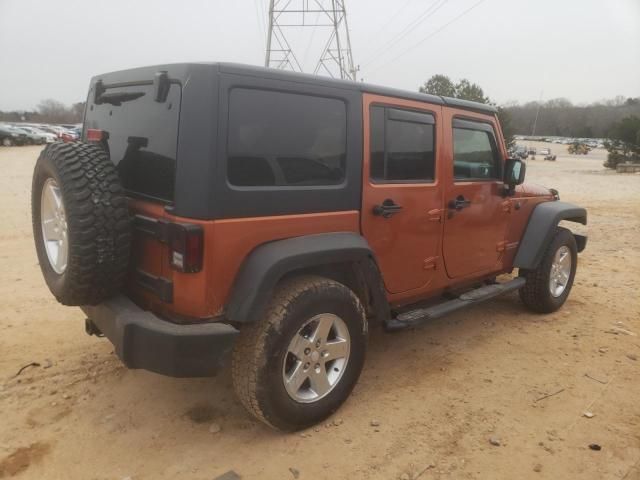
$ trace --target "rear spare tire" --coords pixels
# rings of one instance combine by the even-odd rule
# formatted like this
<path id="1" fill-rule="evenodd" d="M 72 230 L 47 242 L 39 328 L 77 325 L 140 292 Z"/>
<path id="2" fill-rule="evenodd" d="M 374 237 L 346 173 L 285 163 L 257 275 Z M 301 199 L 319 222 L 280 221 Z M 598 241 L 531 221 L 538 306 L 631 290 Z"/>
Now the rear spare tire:
<path id="1" fill-rule="evenodd" d="M 72 306 L 97 304 L 113 295 L 121 289 L 124 283 L 129 262 L 130 228 L 127 200 L 115 167 L 104 150 L 97 146 L 80 143 L 55 143 L 49 145 L 41 152 L 34 170 L 32 185 L 32 221 L 35 244 L 41 270 L 49 289 L 60 303 Z"/>

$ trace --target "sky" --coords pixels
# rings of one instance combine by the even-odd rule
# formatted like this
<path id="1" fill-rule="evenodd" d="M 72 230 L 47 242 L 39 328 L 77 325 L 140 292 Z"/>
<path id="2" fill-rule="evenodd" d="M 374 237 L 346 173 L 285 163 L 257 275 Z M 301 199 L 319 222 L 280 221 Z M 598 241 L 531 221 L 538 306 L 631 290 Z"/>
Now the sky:
<path id="1" fill-rule="evenodd" d="M 354 62 L 359 67 L 358 80 L 415 91 L 429 77 L 440 72 L 456 80 L 466 78 L 479 84 L 491 99 L 501 104 L 564 97 L 575 103 L 587 103 L 617 96 L 640 97 L 640 0 L 345 0 Z M 85 100 L 90 77 L 101 73 L 146 65 L 198 61 L 225 61 L 264 65 L 268 0 L 0 0 L 0 110 L 31 110 L 43 99 L 52 98 L 68 104 Z M 305 70 L 312 72 L 328 30 L 324 27 L 289 29 L 288 37 Z"/>

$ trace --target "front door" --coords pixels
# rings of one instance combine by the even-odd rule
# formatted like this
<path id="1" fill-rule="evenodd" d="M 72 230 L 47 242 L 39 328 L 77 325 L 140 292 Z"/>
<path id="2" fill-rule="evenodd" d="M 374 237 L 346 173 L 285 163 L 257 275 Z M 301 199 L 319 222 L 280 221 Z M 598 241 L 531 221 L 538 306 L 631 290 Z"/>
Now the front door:
<path id="1" fill-rule="evenodd" d="M 451 278 L 470 276 L 500 270 L 504 247 L 510 203 L 503 194 L 504 188 L 502 176 L 504 154 L 498 146 L 495 124 L 486 118 L 472 116 L 467 112 L 457 112 L 451 109 L 446 115 L 447 128 L 451 128 L 451 149 L 448 155 L 448 177 L 445 189 L 445 206 L 446 210 L 443 239 L 443 254 L 447 275 Z"/>
<path id="2" fill-rule="evenodd" d="M 440 249 L 442 210 L 442 187 L 438 177 L 440 168 L 437 161 L 437 134 L 441 120 L 442 110 L 440 106 L 380 96 L 365 94 L 363 100 L 364 148 L 363 193 L 361 223 L 362 231 L 375 253 L 387 291 L 391 293 L 400 293 L 423 287 L 431 281 L 434 275 Z"/>

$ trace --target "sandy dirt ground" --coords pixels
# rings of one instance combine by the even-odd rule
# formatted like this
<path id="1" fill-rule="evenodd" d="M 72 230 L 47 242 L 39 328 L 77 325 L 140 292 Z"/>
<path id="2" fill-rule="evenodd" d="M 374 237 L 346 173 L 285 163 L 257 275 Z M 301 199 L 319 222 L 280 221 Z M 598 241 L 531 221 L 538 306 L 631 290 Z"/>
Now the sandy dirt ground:
<path id="1" fill-rule="evenodd" d="M 515 293 L 411 331 L 390 335 L 373 330 L 366 367 L 351 398 L 327 423 L 297 434 L 279 434 L 250 419 L 233 396 L 228 370 L 213 379 L 174 379 L 121 367 L 108 341 L 85 335 L 82 311 L 57 305 L 45 286 L 36 260 L 30 225 L 30 181 L 39 147 L 0 148 L 0 205 L 4 205 L 0 233 L 0 478 L 39 479 L 212 479 L 232 469 L 244 479 L 595 479 L 640 480 L 640 175 L 619 175 L 603 170 L 604 151 L 578 157 L 566 156 L 564 146 L 551 146 L 559 155 L 557 162 L 529 161 L 527 180 L 559 189 L 562 198 L 589 208 L 589 245 L 580 258 L 576 283 L 567 304 L 556 314 L 541 316 L 526 312 Z M 602 446 L 599 452 L 588 448 L 593 442 Z M 17 375 L 20 367 L 37 362 Z"/>

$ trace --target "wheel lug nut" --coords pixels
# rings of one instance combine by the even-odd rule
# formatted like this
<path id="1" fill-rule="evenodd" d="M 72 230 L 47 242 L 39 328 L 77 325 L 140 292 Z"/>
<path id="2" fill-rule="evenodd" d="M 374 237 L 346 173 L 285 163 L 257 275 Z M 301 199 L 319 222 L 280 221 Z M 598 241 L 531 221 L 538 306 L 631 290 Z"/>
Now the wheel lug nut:
<path id="1" fill-rule="evenodd" d="M 316 364 L 315 367 L 314 366 L 316 372 L 319 373 L 320 371 L 320 364 Z"/>
<path id="2" fill-rule="evenodd" d="M 305 371 L 309 369 L 310 364 L 309 363 L 305 363 L 303 368 L 304 368 Z"/>
<path id="3" fill-rule="evenodd" d="M 305 355 L 309 355 L 310 353 L 310 348 L 305 348 L 304 353 Z"/>
<path id="4" fill-rule="evenodd" d="M 317 340 L 316 344 L 316 348 L 319 348 L 321 344 L 321 341 L 319 340 Z"/>
<path id="5" fill-rule="evenodd" d="M 324 352 L 323 350 L 321 354 L 322 356 L 323 357 L 327 357 L 328 355 L 328 351 L 324 350 Z"/>

